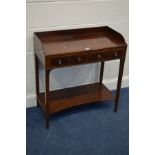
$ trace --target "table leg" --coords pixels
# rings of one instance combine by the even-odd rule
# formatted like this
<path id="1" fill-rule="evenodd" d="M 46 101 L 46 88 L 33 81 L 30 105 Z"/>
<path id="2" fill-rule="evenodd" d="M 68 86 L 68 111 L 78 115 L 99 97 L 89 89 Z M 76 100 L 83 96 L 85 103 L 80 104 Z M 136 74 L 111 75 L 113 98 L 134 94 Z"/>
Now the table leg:
<path id="1" fill-rule="evenodd" d="M 38 98 L 37 98 L 39 94 L 39 61 L 36 55 L 34 56 L 35 58 L 34 57 L 35 61 L 35 75 L 36 81 L 35 79 L 36 83 L 36 96 L 37 106 L 39 106 Z"/>
<path id="2" fill-rule="evenodd" d="M 117 112 L 118 108 L 118 104 L 119 100 L 120 92 L 122 79 L 124 66 L 125 59 L 120 59 L 119 69 L 119 73 L 118 77 L 117 86 L 116 94 L 115 103 L 114 112 Z"/>
<path id="3" fill-rule="evenodd" d="M 104 66 L 105 62 L 103 61 L 101 62 L 100 71 L 100 75 L 99 82 L 102 83 L 103 76 L 104 70 Z"/>
<path id="4" fill-rule="evenodd" d="M 48 130 L 49 126 L 49 98 L 48 100 L 49 94 L 49 75 L 50 71 L 49 70 L 45 70 L 45 104 L 46 110 L 45 111 L 46 123 L 46 127 Z"/>

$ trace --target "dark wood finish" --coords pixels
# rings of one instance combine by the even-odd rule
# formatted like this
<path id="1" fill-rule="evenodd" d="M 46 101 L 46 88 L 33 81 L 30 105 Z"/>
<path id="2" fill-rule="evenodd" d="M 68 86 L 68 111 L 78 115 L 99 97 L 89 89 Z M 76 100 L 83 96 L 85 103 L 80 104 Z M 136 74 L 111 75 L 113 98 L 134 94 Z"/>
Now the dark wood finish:
<path id="1" fill-rule="evenodd" d="M 100 71 L 100 77 L 99 82 L 102 83 L 104 70 L 104 66 L 105 62 L 103 61 L 101 62 Z"/>
<path id="2" fill-rule="evenodd" d="M 34 41 L 36 73 L 36 88 L 37 98 L 41 106 L 45 113 L 46 119 L 46 127 L 49 128 L 49 115 L 67 108 L 87 103 L 99 101 L 110 100 L 114 100 L 110 92 L 102 83 L 104 66 L 104 62 L 111 60 L 120 59 L 120 63 L 119 72 L 115 102 L 115 107 L 114 111 L 117 111 L 120 92 L 121 84 L 122 77 L 127 45 L 122 35 L 114 30 L 106 26 L 107 27 L 86 28 L 82 29 L 64 30 L 44 32 L 38 32 L 34 33 Z M 85 64 L 93 63 L 95 62 L 101 62 L 100 72 L 99 83 L 98 83 L 60 90 L 49 92 L 49 75 L 50 71 L 56 68 Z M 45 93 L 39 93 L 39 84 L 38 65 L 39 61 L 45 69 Z"/>
<path id="3" fill-rule="evenodd" d="M 91 84 L 85 85 L 69 88 L 62 89 L 49 92 L 49 108 L 50 114 L 52 114 L 61 110 L 63 110 L 67 108 L 77 106 L 82 104 L 100 101 L 104 100 L 109 101 L 114 101 L 115 99 L 115 98 L 107 88 L 102 84 L 98 83 L 93 83 L 95 84 Z M 40 103 L 45 103 L 45 93 L 40 93 L 39 95 L 39 99 Z"/>
<path id="4" fill-rule="evenodd" d="M 47 60 L 47 64 L 48 68 L 52 67 L 53 68 L 57 67 L 61 67 L 73 65 L 77 65 L 86 63 L 88 60 L 87 61 L 88 57 L 86 53 L 80 53 L 80 55 L 78 54 L 72 54 L 59 57 L 61 56 L 53 56 Z"/>
<path id="5" fill-rule="evenodd" d="M 34 56 L 35 62 L 35 74 L 36 78 L 35 76 L 36 80 L 36 94 L 38 97 L 39 93 L 39 62 L 36 56 L 37 55 Z M 39 103 L 37 98 L 37 106 L 39 106 Z"/>
<path id="6" fill-rule="evenodd" d="M 65 30 L 59 31 L 41 32 L 35 33 L 38 37 L 41 43 L 44 50 L 46 56 L 57 55 L 62 55 L 66 54 L 77 53 L 83 51 L 85 51 L 86 48 L 88 48 L 92 51 L 94 51 L 104 49 L 108 49 L 120 47 L 124 47 L 125 45 L 124 39 L 122 36 L 122 35 L 108 27 L 101 27 L 97 28 L 89 28 L 83 29 Z"/>
<path id="7" fill-rule="evenodd" d="M 45 70 L 45 104 L 44 102 L 45 106 L 46 110 L 45 108 L 46 113 L 45 111 L 46 123 L 46 128 L 49 128 L 49 112 L 50 114 L 49 107 L 49 81 L 50 71 L 49 70 Z"/>
<path id="8" fill-rule="evenodd" d="M 117 83 L 117 87 L 116 94 L 115 103 L 114 112 L 117 112 L 118 107 L 118 103 L 120 94 L 121 85 L 123 73 L 125 59 L 120 59 L 119 70 L 119 74 Z"/>

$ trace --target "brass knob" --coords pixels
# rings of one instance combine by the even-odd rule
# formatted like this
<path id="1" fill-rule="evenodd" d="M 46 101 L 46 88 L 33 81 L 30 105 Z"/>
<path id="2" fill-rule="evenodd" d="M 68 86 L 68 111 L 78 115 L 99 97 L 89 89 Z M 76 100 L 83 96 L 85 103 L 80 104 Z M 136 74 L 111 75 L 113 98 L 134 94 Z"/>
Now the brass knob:
<path id="1" fill-rule="evenodd" d="M 117 57 L 118 55 L 118 53 L 116 52 L 114 52 L 114 56 Z"/>
<path id="2" fill-rule="evenodd" d="M 101 59 L 101 55 L 97 54 L 99 55 L 97 55 L 98 59 Z"/>
<path id="3" fill-rule="evenodd" d="M 60 66 L 62 63 L 62 62 L 59 58 L 58 63 Z"/>
<path id="4" fill-rule="evenodd" d="M 81 62 L 81 58 L 79 57 L 77 57 L 78 62 Z"/>

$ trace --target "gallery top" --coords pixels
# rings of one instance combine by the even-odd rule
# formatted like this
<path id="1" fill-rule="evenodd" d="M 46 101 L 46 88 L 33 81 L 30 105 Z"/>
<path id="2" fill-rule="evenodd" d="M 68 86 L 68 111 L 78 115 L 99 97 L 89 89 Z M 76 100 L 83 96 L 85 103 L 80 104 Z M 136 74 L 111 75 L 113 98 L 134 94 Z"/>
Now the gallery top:
<path id="1" fill-rule="evenodd" d="M 127 46 L 125 40 L 121 34 L 107 26 L 103 26 L 105 27 L 86 28 L 67 30 L 62 30 L 43 32 L 36 32 L 35 34 L 41 42 L 44 53 L 46 56 L 51 55 L 57 55 L 62 54 L 79 52 L 88 51 L 93 51 L 102 49 L 119 48 L 126 46 Z"/>

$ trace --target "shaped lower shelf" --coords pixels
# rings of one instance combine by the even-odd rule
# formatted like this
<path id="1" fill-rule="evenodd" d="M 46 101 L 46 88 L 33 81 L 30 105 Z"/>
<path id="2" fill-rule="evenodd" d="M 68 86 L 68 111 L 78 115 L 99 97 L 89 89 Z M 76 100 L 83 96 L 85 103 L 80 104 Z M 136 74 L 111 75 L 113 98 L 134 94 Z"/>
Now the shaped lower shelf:
<path id="1" fill-rule="evenodd" d="M 92 83 L 94 84 L 89 84 L 75 87 L 62 89 L 58 90 L 50 91 L 49 94 L 49 110 L 50 114 L 66 109 L 72 107 L 84 104 L 90 103 L 94 103 L 98 101 L 113 101 L 115 100 L 115 96 L 112 96 L 111 92 L 108 90 L 104 84 L 96 83 Z M 44 110 L 45 110 L 45 93 L 40 93 L 38 97 L 39 102 Z"/>

